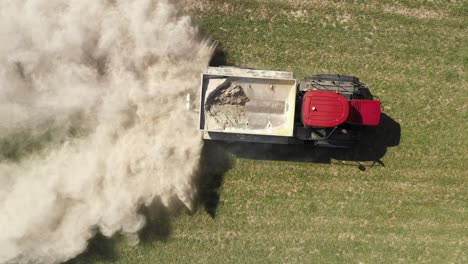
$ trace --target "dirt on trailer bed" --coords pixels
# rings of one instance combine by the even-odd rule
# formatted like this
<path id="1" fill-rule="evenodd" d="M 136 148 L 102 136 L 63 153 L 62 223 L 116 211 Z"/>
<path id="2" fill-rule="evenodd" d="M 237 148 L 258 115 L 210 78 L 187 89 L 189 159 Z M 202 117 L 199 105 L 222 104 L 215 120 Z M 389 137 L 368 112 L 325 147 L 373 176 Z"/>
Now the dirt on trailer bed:
<path id="1" fill-rule="evenodd" d="M 246 118 L 245 106 L 249 99 L 240 85 L 227 81 L 221 85 L 208 97 L 205 105 L 205 109 L 207 113 L 215 119 L 218 124 L 228 126 L 233 126 L 245 122 Z"/>

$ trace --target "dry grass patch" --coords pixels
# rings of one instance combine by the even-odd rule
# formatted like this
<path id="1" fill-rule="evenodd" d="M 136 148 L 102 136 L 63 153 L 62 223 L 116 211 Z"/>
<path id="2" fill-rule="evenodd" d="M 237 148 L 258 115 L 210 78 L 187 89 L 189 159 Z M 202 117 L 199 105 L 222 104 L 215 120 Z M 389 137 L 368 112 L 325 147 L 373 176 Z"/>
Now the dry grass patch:
<path id="1" fill-rule="evenodd" d="M 342 2 L 324 1 L 320 0 L 260 0 L 257 2 L 264 3 L 279 3 L 291 5 L 293 7 L 306 7 L 327 8 L 340 9 L 344 9 L 348 7 L 353 4 Z"/>
<path id="2" fill-rule="evenodd" d="M 440 10 L 433 10 L 422 8 L 409 8 L 401 6 L 393 5 L 385 5 L 383 9 L 383 11 L 387 13 L 396 14 L 408 17 L 420 19 L 440 19 L 448 17 L 448 13 L 444 11 Z"/>

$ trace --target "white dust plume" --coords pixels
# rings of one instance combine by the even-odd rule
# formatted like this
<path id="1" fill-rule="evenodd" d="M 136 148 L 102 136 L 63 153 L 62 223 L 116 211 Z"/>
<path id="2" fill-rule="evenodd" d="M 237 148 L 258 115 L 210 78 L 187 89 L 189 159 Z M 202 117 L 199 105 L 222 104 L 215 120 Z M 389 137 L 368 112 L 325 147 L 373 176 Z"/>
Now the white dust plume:
<path id="1" fill-rule="evenodd" d="M 176 203 L 191 208 L 195 196 L 194 179 L 198 169 L 202 143 L 196 124 L 196 118 L 188 114 L 185 108 L 186 93 L 195 94 L 198 88 L 200 74 L 207 66 L 212 50 L 211 44 L 202 38 L 188 17 L 179 15 L 173 3 L 161 0 L 4 0 L 0 4 L 0 263 L 59 263 L 74 257 L 86 249 L 87 241 L 99 232 L 109 237 L 117 232 L 131 235 L 136 233 L 145 225 L 145 218 L 141 213 L 141 206 L 149 206 L 157 200 L 169 209 Z"/>

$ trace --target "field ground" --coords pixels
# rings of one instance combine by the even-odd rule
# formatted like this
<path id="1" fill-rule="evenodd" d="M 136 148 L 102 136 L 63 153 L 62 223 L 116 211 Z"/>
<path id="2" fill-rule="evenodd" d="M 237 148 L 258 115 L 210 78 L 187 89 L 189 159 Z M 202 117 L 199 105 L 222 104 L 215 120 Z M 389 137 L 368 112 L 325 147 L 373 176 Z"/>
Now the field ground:
<path id="1" fill-rule="evenodd" d="M 233 0 L 192 1 L 184 0 L 186 12 L 192 13 L 204 32 L 220 44 L 216 62 L 265 69 L 294 71 L 296 78 L 319 73 L 339 73 L 359 76 L 383 102 L 388 123 L 396 129 L 381 127 L 373 141 L 352 154 L 307 148 L 264 146 L 241 146 L 234 149 L 237 156 L 224 153 L 217 172 L 208 173 L 203 182 L 202 204 L 193 215 L 185 214 L 173 219 L 160 219 L 146 229 L 147 237 L 139 246 L 131 246 L 122 237 L 109 240 L 99 237 L 93 240 L 88 252 L 69 263 L 305 263 L 468 263 L 468 113 L 468 1 L 379 0 L 332 1 L 268 0 L 247 1 Z M 205 150 L 219 157 L 219 147 L 210 145 Z"/>

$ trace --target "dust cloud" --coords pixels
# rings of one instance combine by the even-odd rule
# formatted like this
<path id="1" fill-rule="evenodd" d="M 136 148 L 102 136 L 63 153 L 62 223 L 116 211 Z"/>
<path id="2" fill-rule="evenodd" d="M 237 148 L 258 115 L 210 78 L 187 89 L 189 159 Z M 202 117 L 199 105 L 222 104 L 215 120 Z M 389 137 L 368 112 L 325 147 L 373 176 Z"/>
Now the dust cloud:
<path id="1" fill-rule="evenodd" d="M 183 204 L 191 210 L 196 193 L 194 184 L 202 148 L 202 141 L 197 130 L 196 118 L 185 111 L 186 93 L 196 94 L 201 72 L 207 67 L 213 48 L 210 42 L 201 37 L 189 17 L 179 15 L 173 2 L 159 0 L 26 0 L 22 1 L 1 1 L 0 7 L 0 263 L 57 263 L 69 260 L 85 250 L 89 239 L 99 232 L 106 236 L 121 233 L 133 236 L 145 225 L 145 217 L 140 213 L 142 206 L 149 206 L 157 201 L 169 209 L 175 204 Z"/>

